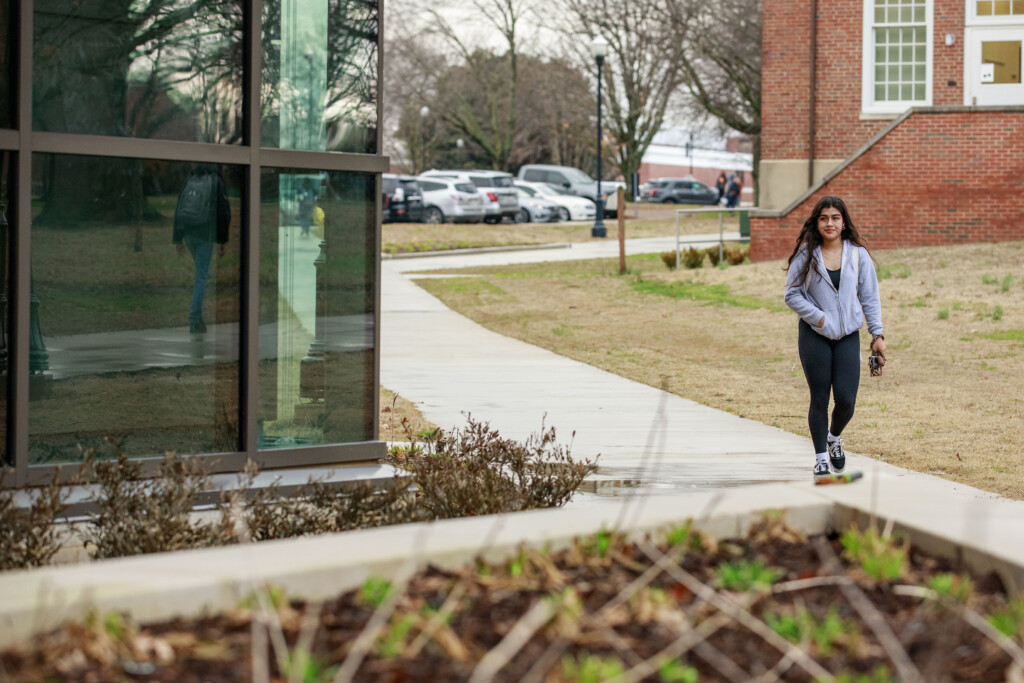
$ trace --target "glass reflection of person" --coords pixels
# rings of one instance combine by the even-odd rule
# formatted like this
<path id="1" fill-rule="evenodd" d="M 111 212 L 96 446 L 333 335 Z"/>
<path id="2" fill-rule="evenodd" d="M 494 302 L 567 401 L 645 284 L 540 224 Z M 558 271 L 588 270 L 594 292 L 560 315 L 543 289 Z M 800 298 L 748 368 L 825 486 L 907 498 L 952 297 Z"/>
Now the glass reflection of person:
<path id="1" fill-rule="evenodd" d="M 297 206 L 297 217 L 302 232 L 302 236 L 305 237 L 309 235 L 317 199 L 317 194 L 312 181 L 308 178 L 304 178 L 296 194 Z"/>
<path id="2" fill-rule="evenodd" d="M 230 220 L 230 206 L 228 202 L 223 178 L 214 164 L 197 164 L 190 173 L 179 196 L 175 212 L 172 240 L 180 256 L 184 254 L 186 247 L 193 257 L 195 269 L 193 290 L 188 317 L 190 333 L 201 334 L 207 331 L 202 312 L 206 284 L 208 279 L 214 243 L 218 244 L 220 256 L 224 255 Z"/>

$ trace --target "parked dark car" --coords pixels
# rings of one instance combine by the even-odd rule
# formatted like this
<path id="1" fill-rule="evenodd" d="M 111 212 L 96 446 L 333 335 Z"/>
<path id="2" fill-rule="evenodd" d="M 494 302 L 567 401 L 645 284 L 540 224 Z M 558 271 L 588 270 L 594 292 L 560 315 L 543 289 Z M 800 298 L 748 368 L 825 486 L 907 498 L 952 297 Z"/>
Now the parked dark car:
<path id="1" fill-rule="evenodd" d="M 415 177 L 385 173 L 382 177 L 382 222 L 420 222 L 423 218 L 423 198 L 421 189 Z"/>
<path id="2" fill-rule="evenodd" d="M 641 200 L 647 202 L 654 202 L 686 204 L 715 205 L 718 201 L 718 194 L 716 190 L 692 178 L 659 178 L 648 182 L 642 193 Z"/>

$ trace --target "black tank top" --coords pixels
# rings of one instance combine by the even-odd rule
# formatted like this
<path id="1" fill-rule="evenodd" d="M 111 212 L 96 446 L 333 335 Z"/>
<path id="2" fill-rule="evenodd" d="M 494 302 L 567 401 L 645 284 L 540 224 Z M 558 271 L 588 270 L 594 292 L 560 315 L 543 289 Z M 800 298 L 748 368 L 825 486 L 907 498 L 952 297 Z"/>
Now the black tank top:
<path id="1" fill-rule="evenodd" d="M 831 279 L 833 284 L 838 292 L 840 282 L 841 268 L 833 270 L 826 269 Z"/>

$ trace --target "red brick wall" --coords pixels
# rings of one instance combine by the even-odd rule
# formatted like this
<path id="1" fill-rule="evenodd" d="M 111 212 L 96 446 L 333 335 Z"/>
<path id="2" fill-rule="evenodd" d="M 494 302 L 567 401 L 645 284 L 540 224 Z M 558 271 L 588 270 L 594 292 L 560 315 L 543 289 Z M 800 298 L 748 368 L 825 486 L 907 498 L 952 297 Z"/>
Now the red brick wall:
<path id="1" fill-rule="evenodd" d="M 889 122 L 885 120 L 861 120 L 863 24 L 863 0 L 817 0 L 815 116 L 815 157 L 821 159 L 840 159 L 848 157 Z M 810 0 L 763 0 L 762 92 L 762 159 L 807 159 L 809 88 Z M 959 105 L 963 103 L 963 48 L 965 3 L 961 0 L 935 0 L 933 14 L 933 105 Z M 946 46 L 944 40 L 947 32 L 957 37 L 954 46 Z"/>
<path id="2" fill-rule="evenodd" d="M 810 0 L 762 0 L 762 159 L 807 159 L 808 153 L 809 61 L 810 19 Z"/>
<path id="3" fill-rule="evenodd" d="M 789 256 L 802 225 L 821 196 L 833 194 L 843 198 L 861 235 L 871 248 L 885 249 L 901 247 L 1024 239 L 1024 108 L 1007 111 L 970 111 L 965 108 L 958 111 L 914 113 L 788 215 L 781 218 L 751 218 L 751 260 L 767 260 Z"/>
<path id="4" fill-rule="evenodd" d="M 816 62 L 815 117 L 815 159 L 845 159 L 890 122 L 885 120 L 861 120 L 862 85 L 863 15 L 864 0 L 818 0 L 817 6 L 818 18 Z"/>
<path id="5" fill-rule="evenodd" d="M 964 42 L 965 3 L 961 1 L 935 0 L 933 14 L 933 105 L 962 105 L 964 101 L 964 85 L 965 79 L 963 58 Z M 954 46 L 945 46 L 945 37 L 948 33 L 955 36 Z"/>

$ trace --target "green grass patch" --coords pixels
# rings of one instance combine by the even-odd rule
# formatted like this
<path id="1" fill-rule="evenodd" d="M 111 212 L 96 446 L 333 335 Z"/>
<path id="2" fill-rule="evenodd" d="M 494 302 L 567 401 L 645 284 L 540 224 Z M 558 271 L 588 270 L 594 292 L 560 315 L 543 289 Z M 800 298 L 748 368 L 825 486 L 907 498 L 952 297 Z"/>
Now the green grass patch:
<path id="1" fill-rule="evenodd" d="M 1024 342 L 1024 329 L 1010 329 L 977 335 L 980 337 L 994 340 L 1005 341 L 1017 341 Z"/>
<path id="2" fill-rule="evenodd" d="M 661 296 L 677 299 L 687 299 L 719 305 L 725 305 L 748 309 L 764 309 L 774 312 L 782 312 L 790 310 L 783 305 L 774 301 L 754 297 L 731 294 L 729 286 L 724 284 L 708 285 L 687 281 L 669 283 L 656 281 L 641 281 L 633 282 L 632 287 L 636 292 L 643 294 Z"/>
<path id="3" fill-rule="evenodd" d="M 877 270 L 877 276 L 879 280 L 884 280 L 892 278 L 905 279 L 909 277 L 911 273 L 909 266 L 901 264 L 892 264 L 888 265 L 880 265 Z"/>

